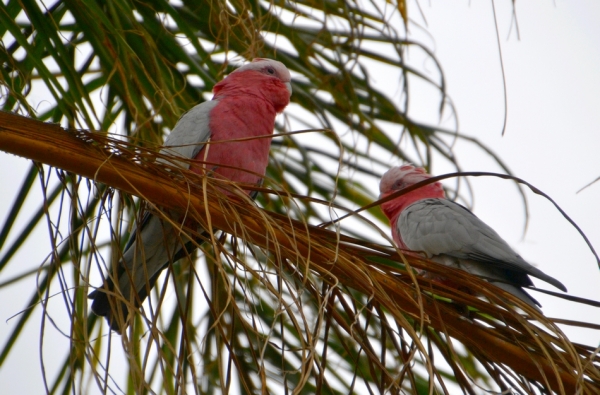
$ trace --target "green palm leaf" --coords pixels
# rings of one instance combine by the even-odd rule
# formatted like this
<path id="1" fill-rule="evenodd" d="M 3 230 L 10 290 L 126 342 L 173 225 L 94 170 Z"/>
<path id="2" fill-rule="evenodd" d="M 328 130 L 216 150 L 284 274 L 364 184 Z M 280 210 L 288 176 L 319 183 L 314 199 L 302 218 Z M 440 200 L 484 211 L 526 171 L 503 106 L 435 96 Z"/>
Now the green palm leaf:
<path id="1" fill-rule="evenodd" d="M 544 329 L 534 326 L 485 287 L 485 283 L 455 272 L 456 281 L 474 281 L 494 304 L 416 279 L 409 266 L 422 267 L 422 261 L 370 243 L 368 234 L 378 234 L 383 217 L 375 207 L 364 216 L 324 229 L 315 226 L 375 201 L 377 195 L 369 188 L 391 161 L 408 160 L 428 166 L 434 155 L 454 159 L 443 130 L 414 122 L 407 114 L 411 81 L 417 79 L 439 90 L 440 112 L 446 111 L 443 75 L 431 52 L 425 46 L 405 39 L 406 8 L 403 2 L 392 4 L 398 26 L 390 24 L 389 4 L 336 2 L 194 2 L 68 1 L 51 3 L 11 0 L 0 4 L 2 109 L 47 122 L 43 125 L 2 113 L 0 149 L 37 160 L 18 186 L 10 187 L 16 197 L 0 230 L 0 286 L 7 295 L 17 283 L 30 291 L 25 306 L 15 306 L 7 337 L 0 340 L 0 367 L 18 358 L 15 346 L 29 327 L 37 328 L 42 377 L 48 393 L 281 393 L 380 393 L 479 392 L 479 386 L 496 390 L 514 386 L 523 392 L 578 387 L 591 394 L 600 381 L 597 364 L 584 362 L 593 355 L 589 348 L 569 343 L 554 324 L 531 312 Z M 270 57 L 284 62 L 293 73 L 293 102 L 278 126 L 265 186 L 256 206 L 222 201 L 206 180 L 213 205 L 188 197 L 180 179 L 169 179 L 154 162 L 158 146 L 183 112 L 208 97 L 211 87 L 237 64 L 252 57 Z M 198 220 L 224 230 L 202 246 L 203 252 L 172 264 L 134 326 L 122 338 L 108 333 L 106 325 L 88 311 L 86 295 L 99 281 L 99 273 L 117 258 L 142 205 L 133 195 L 165 208 L 184 195 Z M 51 246 L 46 261 L 21 262 L 16 257 L 30 247 L 35 229 L 46 229 Z M 394 74 L 403 100 L 391 98 L 374 83 L 374 68 Z M 406 51 L 419 51 L 436 65 L 432 73 L 407 64 Z M 66 136 L 53 122 L 69 129 L 98 130 L 94 134 L 72 132 Z M 58 355 L 48 353 L 53 341 L 69 346 Z M 491 343 L 498 355 L 476 347 L 477 340 Z M 158 179 L 171 192 L 162 196 L 155 188 Z M 415 147 L 405 152 L 398 147 L 403 138 Z M 36 210 L 28 210 L 27 202 L 38 197 Z M 475 309 L 465 316 L 457 304 Z"/>

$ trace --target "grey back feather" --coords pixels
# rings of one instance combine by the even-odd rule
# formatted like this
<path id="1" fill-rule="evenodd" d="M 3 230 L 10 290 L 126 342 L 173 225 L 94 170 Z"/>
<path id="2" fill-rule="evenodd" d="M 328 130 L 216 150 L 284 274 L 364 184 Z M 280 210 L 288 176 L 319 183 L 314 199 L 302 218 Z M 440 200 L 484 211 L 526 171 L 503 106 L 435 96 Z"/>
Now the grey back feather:
<path id="1" fill-rule="evenodd" d="M 187 159 L 194 158 L 204 146 L 206 141 L 210 138 L 210 132 L 209 123 L 211 110 L 218 104 L 219 100 L 211 100 L 199 104 L 183 114 L 165 141 L 165 145 L 160 153 L 180 157 Z M 177 166 L 187 169 L 189 168 L 189 162 L 174 161 Z M 167 163 L 167 160 L 160 158 L 160 162 Z"/>
<path id="2" fill-rule="evenodd" d="M 165 263 L 171 261 L 176 251 L 168 251 L 168 247 L 179 248 L 183 243 L 178 243 L 179 234 L 167 220 L 147 212 L 141 222 L 140 227 L 134 226 L 123 255 L 123 264 L 128 270 L 119 278 L 119 287 L 124 296 L 129 297 L 132 281 L 135 286 L 136 292 L 146 285 L 146 281 L 162 269 Z M 183 114 L 167 138 L 164 147 L 160 152 L 163 154 L 190 159 L 195 157 L 210 137 L 209 123 L 211 110 L 218 104 L 218 100 L 210 100 L 197 105 Z M 190 164 L 186 162 L 173 160 L 171 164 L 188 169 Z M 159 158 L 158 162 L 169 163 L 167 159 Z M 171 220 L 176 220 L 177 215 L 173 215 Z M 144 266 L 138 263 L 145 262 Z"/>
<path id="3" fill-rule="evenodd" d="M 446 199 L 424 199 L 410 205 L 401 213 L 396 224 L 398 232 L 401 236 L 403 241 L 410 250 L 424 252 L 429 258 L 439 255 L 446 255 L 459 259 L 477 261 L 495 268 L 532 275 L 549 283 L 566 292 L 564 285 L 557 280 L 547 275 L 527 262 L 510 247 L 496 232 L 463 206 Z"/>

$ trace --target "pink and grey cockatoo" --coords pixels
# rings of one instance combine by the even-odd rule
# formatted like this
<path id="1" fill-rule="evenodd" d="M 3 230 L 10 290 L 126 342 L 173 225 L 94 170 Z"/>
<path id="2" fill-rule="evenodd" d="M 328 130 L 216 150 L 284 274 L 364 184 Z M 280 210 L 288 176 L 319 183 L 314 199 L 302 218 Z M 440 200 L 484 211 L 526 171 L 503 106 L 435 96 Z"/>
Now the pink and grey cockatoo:
<path id="1" fill-rule="evenodd" d="M 540 304 L 521 287 L 533 286 L 530 275 L 538 278 L 566 292 L 565 286 L 557 280 L 547 275 L 527 262 L 510 247 L 496 232 L 463 206 L 446 199 L 442 186 L 438 181 L 422 187 L 381 204 L 381 208 L 390 221 L 393 238 L 399 248 L 424 253 L 430 260 L 448 266 L 461 269 L 483 278 L 519 298 L 535 308 Z M 383 175 L 380 184 L 380 199 L 431 177 L 424 169 L 407 165 L 392 168 Z"/>
<path id="2" fill-rule="evenodd" d="M 197 105 L 183 115 L 167 138 L 161 153 L 198 161 L 194 162 L 174 161 L 180 166 L 200 174 L 206 174 L 245 184 L 260 184 L 265 173 L 268 162 L 271 139 L 263 136 L 272 135 L 276 116 L 288 105 L 292 91 L 290 71 L 280 62 L 269 59 L 258 58 L 234 71 L 213 87 L 214 99 Z M 106 317 L 113 330 L 122 330 L 129 315 L 127 307 L 110 294 L 116 294 L 138 306 L 144 301 L 163 268 L 169 263 L 184 256 L 189 248 L 182 245 L 182 236 L 169 221 L 158 216 L 147 213 L 138 228 L 134 229 L 116 270 L 108 274 L 102 287 L 90 294 L 93 313 Z M 169 216 L 174 223 L 183 222 L 183 215 L 170 212 Z M 241 141 L 231 140 L 258 137 Z"/>

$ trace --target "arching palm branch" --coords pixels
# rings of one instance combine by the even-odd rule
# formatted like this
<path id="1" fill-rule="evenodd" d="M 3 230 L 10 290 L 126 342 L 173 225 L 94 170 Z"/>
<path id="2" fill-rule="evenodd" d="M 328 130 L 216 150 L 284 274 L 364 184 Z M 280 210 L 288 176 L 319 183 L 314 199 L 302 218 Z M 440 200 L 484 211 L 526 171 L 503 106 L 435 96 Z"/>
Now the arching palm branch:
<path id="1" fill-rule="evenodd" d="M 331 225 L 330 221 L 377 199 L 369 188 L 391 161 L 407 160 L 428 166 L 433 156 L 454 160 L 445 131 L 413 122 L 409 116 L 410 82 L 418 79 L 437 89 L 439 111 L 448 111 L 441 69 L 425 72 L 408 64 L 405 53 L 436 61 L 426 47 L 406 39 L 405 3 L 295 2 L 79 2 L 69 1 L 49 3 L 9 1 L 0 5 L 3 109 L 28 116 L 0 115 L 0 149 L 35 159 L 20 186 L 10 186 L 16 197 L 0 232 L 0 271 L 13 274 L 1 283 L 7 295 L 12 284 L 34 284 L 24 311 L 10 321 L 10 333 L 1 345 L 0 367 L 16 358 L 14 348 L 29 325 L 40 326 L 39 358 L 47 369 L 42 375 L 48 393 L 152 393 L 385 393 L 451 393 L 459 388 L 466 393 L 513 388 L 525 393 L 553 391 L 596 393 L 600 379 L 592 348 L 570 343 L 553 323 L 523 305 L 530 318 L 490 290 L 486 283 L 458 271 L 446 274 L 456 281 L 467 281 L 490 301 L 416 278 L 412 269 L 429 263 L 372 242 L 379 233 L 386 233 L 378 207 Z M 214 188 L 216 181 L 166 169 L 153 162 L 163 138 L 184 111 L 206 98 L 211 88 L 235 64 L 254 57 L 270 57 L 284 62 L 294 74 L 292 104 L 279 124 L 266 181 L 256 207 L 252 202 L 224 200 Z M 110 262 L 116 260 L 140 210 L 177 206 L 187 209 L 191 218 L 222 231 L 199 246 L 203 252 L 172 263 L 136 323 L 120 338 L 88 310 L 86 297 Z M 18 258 L 31 244 L 35 227 L 46 227 L 51 246 L 47 260 L 24 263 Z M 374 69 L 391 74 L 401 96 L 394 100 L 376 85 Z M 48 353 L 48 341 L 68 345 L 63 354 Z M 36 212 L 22 203 L 40 196 Z M 411 143 L 405 151 L 398 147 L 403 139 Z"/>

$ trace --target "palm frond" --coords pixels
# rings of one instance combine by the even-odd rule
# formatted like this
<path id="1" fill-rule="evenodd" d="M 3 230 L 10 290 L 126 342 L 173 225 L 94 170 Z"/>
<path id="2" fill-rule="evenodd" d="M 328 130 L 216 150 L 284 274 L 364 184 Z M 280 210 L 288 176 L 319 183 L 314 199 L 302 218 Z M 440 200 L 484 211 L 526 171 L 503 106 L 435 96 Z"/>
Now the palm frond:
<path id="1" fill-rule="evenodd" d="M 384 218 L 376 206 L 333 225 L 331 220 L 364 207 L 376 199 L 371 187 L 391 162 L 408 161 L 430 167 L 434 160 L 449 161 L 461 170 L 451 149 L 455 138 L 471 140 L 509 172 L 491 149 L 460 133 L 415 121 L 410 114 L 412 83 L 422 82 L 439 94 L 430 105 L 442 116 L 454 115 L 441 68 L 428 46 L 410 39 L 406 31 L 411 25 L 405 2 L 223 1 L 29 1 L 7 0 L 0 4 L 0 105 L 3 111 L 27 115 L 28 119 L 0 112 L 0 149 L 35 160 L 14 189 L 14 199 L 0 230 L 0 290 L 10 298 L 19 293 L 7 335 L 0 346 L 0 367 L 11 363 L 31 327 L 40 334 L 35 355 L 43 369 L 42 384 L 48 393 L 126 392 L 189 393 L 269 392 L 322 393 L 454 393 L 458 388 L 467 393 L 515 388 L 522 392 L 597 393 L 599 369 L 592 348 L 570 343 L 553 322 L 464 273 L 450 271 L 453 281 L 466 281 L 488 301 L 415 277 L 412 267 L 443 270 L 426 261 L 367 241 L 388 233 L 378 228 Z M 277 129 L 265 186 L 257 202 L 223 200 L 219 189 L 235 187 L 155 164 L 156 149 L 184 111 L 207 98 L 212 86 L 236 65 L 253 57 L 270 57 L 284 62 L 293 74 L 293 102 Z M 117 259 L 140 209 L 160 210 L 174 206 L 187 208 L 192 219 L 219 230 L 210 240 L 196 240 L 203 251 L 174 263 L 131 330 L 122 339 L 106 332 L 106 326 L 88 311 L 86 295 L 112 260 Z M 193 238 L 197 231 L 185 228 L 181 237 Z M 43 233 L 48 244 L 36 243 L 35 233 Z M 590 327 L 589 323 L 571 322 L 573 326 Z"/>
<path id="2" fill-rule="evenodd" d="M 0 148 L 7 150 L 17 134 L 33 142 L 29 151 L 32 159 L 47 161 L 99 182 L 139 196 L 156 207 L 186 208 L 188 215 L 207 229 L 219 229 L 232 236 L 230 244 L 223 244 L 224 238 L 213 237 L 203 252 L 212 272 L 206 279 L 190 265 L 173 265 L 170 275 L 177 296 L 174 309 L 167 308 L 166 287 L 157 292 L 148 310 L 141 311 L 142 320 L 123 336 L 123 345 L 134 359 L 130 361 L 131 384 L 137 392 L 150 389 L 159 365 L 171 379 L 161 384 L 177 392 L 189 382 L 220 379 L 204 385 L 229 393 L 234 372 L 240 372 L 238 384 L 248 392 L 264 389 L 276 391 L 279 386 L 307 393 L 316 391 L 349 392 L 357 385 L 375 392 L 429 391 L 446 392 L 454 385 L 474 394 L 480 386 L 492 389 L 517 388 L 522 392 L 595 393 L 600 383 L 600 372 L 594 348 L 571 343 L 553 321 L 519 300 L 462 271 L 450 270 L 416 256 L 349 237 L 340 232 L 310 225 L 304 221 L 260 209 L 241 193 L 238 200 L 225 198 L 221 189 L 235 187 L 221 181 L 155 163 L 156 153 L 95 133 L 62 131 L 59 127 L 8 114 L 2 114 L 1 126 Z M 79 285 L 68 304 L 72 310 L 70 333 L 76 345 L 81 338 L 81 353 L 93 367 L 91 374 L 110 386 L 109 371 L 100 360 L 101 327 L 92 327 L 84 305 L 77 308 L 90 287 L 89 268 L 77 274 Z M 482 298 L 415 276 L 412 267 L 443 275 L 453 282 L 466 285 Z M 198 286 L 204 294 L 208 310 L 202 332 L 189 304 Z M 65 147 L 70 156 L 46 155 L 51 147 Z M 472 367 L 471 354 L 490 375 L 488 378 Z M 96 221 L 72 224 L 90 231 Z M 205 368 L 218 371 L 206 377 L 199 373 Z M 184 237 L 194 238 L 196 230 L 185 229 Z M 449 370 L 441 369 L 435 359 L 442 358 Z M 105 203 L 110 189 L 99 187 Z M 94 246 L 94 239 L 89 236 L 80 242 Z M 64 260 L 58 242 L 55 257 Z M 286 196 L 286 191 L 275 191 L 275 195 Z M 148 380 L 146 371 L 155 372 Z"/>

